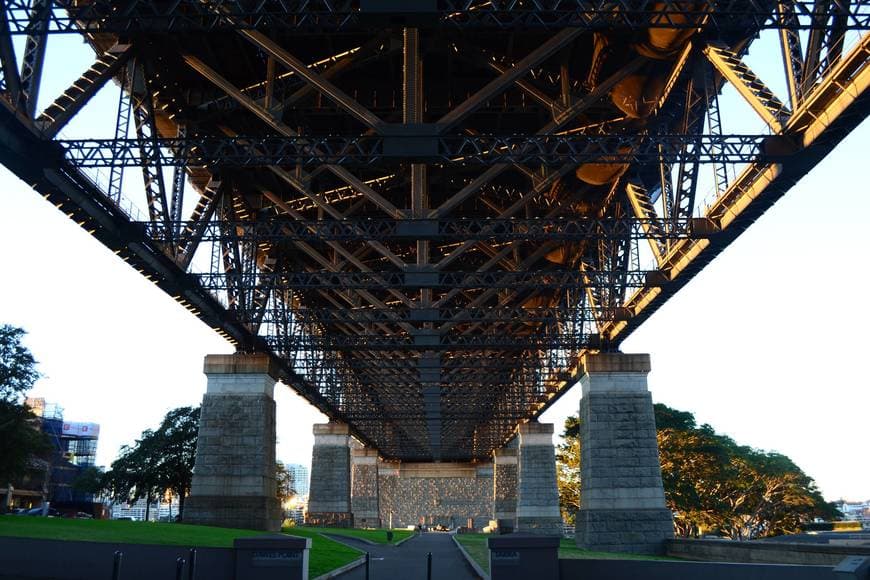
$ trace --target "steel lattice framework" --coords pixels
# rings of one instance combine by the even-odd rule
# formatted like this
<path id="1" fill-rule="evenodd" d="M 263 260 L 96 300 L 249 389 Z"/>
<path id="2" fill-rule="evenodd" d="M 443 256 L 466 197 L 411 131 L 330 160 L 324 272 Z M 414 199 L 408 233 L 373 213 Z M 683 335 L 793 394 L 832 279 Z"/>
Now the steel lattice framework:
<path id="1" fill-rule="evenodd" d="M 387 458 L 406 460 L 482 460 L 511 437 L 517 424 L 537 416 L 576 380 L 577 361 L 584 352 L 612 349 L 790 188 L 867 116 L 870 105 L 870 4 L 865 0 L 594 0 L 221 1 L 0 0 L 0 162 L 242 351 L 272 353 L 283 381 Z M 40 111 L 37 105 L 49 37 L 69 33 L 84 35 L 96 59 L 70 87 Z M 779 95 L 746 64 L 753 40 L 761 33 L 777 37 L 785 93 Z M 63 135 L 100 90 L 118 94 L 105 134 Z M 735 94 L 760 130 L 728 132 L 720 101 Z"/>

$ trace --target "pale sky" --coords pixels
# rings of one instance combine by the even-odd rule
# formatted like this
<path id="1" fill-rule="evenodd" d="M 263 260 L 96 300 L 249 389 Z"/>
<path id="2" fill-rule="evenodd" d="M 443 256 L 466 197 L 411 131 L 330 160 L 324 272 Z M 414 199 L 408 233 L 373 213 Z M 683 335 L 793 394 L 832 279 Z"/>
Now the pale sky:
<path id="1" fill-rule="evenodd" d="M 653 366 L 649 383 L 655 400 L 689 412 L 741 443 L 787 454 L 813 478 L 828 499 L 870 499 L 870 462 L 866 461 L 870 404 L 867 352 L 870 311 L 861 297 L 867 286 L 868 232 L 864 223 L 870 212 L 870 188 L 867 177 L 870 122 L 866 121 L 845 142 L 625 342 L 623 352 L 650 352 Z M 131 444 L 143 429 L 155 427 L 168 409 L 200 402 L 206 386 L 201 364 L 206 353 L 231 353 L 233 347 L 9 173 L 0 168 L 0 321 L 26 328 L 26 343 L 39 361 L 44 377 L 30 394 L 64 406 L 67 420 L 97 422 L 102 426 L 97 463 L 109 465 L 121 444 Z M 310 464 L 313 424 L 327 419 L 285 386 L 277 387 L 279 460 Z M 90 56 L 76 37 L 51 39 L 41 101 L 50 101 L 89 64 Z M 93 126 L 117 105 L 115 93 L 100 95 L 66 131 L 68 135 L 93 135 Z M 570 391 L 542 417 L 560 427 L 566 416 L 578 410 L 579 388 Z M 776 66 L 772 59 L 753 64 L 757 71 Z"/>

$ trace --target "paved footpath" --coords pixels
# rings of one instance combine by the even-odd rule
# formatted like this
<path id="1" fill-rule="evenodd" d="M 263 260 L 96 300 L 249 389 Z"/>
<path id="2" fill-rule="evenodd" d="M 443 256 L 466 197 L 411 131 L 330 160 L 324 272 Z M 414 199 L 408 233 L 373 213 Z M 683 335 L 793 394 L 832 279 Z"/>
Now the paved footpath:
<path id="1" fill-rule="evenodd" d="M 427 553 L 432 552 L 432 580 L 474 580 L 478 578 L 453 542 L 450 534 L 433 532 L 420 534 L 397 547 L 389 545 L 373 545 L 350 538 L 330 535 L 331 538 L 370 554 L 370 580 L 426 580 Z M 362 566 L 338 577 L 339 580 L 365 580 L 365 570 Z"/>

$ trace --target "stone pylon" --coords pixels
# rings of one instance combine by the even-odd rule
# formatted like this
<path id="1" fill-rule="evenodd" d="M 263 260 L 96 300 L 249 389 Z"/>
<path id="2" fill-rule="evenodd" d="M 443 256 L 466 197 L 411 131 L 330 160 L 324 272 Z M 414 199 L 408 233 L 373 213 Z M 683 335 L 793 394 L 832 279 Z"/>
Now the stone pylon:
<path id="1" fill-rule="evenodd" d="M 516 532 L 544 535 L 559 535 L 563 533 L 556 476 L 555 451 L 553 443 L 554 425 L 534 422 L 518 425 L 518 478 L 516 508 Z"/>
<path id="2" fill-rule="evenodd" d="M 497 523 L 499 529 L 503 534 L 513 531 L 516 525 L 517 505 L 518 461 L 518 449 L 507 447 L 506 448 L 496 449 L 493 453 L 493 518 Z"/>
<path id="3" fill-rule="evenodd" d="M 351 505 L 354 526 L 361 528 L 381 528 L 379 508 L 378 461 L 378 450 L 362 447 L 351 449 Z"/>
<path id="4" fill-rule="evenodd" d="M 647 387 L 647 375 L 650 369 L 649 355 L 608 353 L 586 356 L 582 362 L 582 397 L 580 405 L 581 439 L 581 507 L 576 518 L 576 541 L 578 546 L 592 550 L 647 553 L 662 553 L 665 541 L 673 537 L 672 513 L 666 508 L 658 452 L 652 399 Z"/>
<path id="5" fill-rule="evenodd" d="M 324 424 L 316 424 L 313 429 L 315 440 L 313 449 L 307 523 L 314 525 L 349 527 L 353 526 L 353 520 L 350 501 L 350 439 L 348 425 L 331 422 Z"/>
<path id="6" fill-rule="evenodd" d="M 209 355 L 205 357 L 204 371 L 207 376 L 207 391 L 203 399 L 191 493 L 185 504 L 183 518 L 186 523 L 275 531 L 280 530 L 281 512 L 276 495 L 276 438 L 274 388 L 276 381 L 269 356 L 257 354 L 236 354 L 232 355 Z"/>

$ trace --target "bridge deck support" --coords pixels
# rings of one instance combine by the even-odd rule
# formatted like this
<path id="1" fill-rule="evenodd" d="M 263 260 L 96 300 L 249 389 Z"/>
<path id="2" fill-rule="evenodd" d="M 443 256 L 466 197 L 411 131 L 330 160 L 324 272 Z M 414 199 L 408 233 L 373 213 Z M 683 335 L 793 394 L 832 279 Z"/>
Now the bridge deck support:
<path id="1" fill-rule="evenodd" d="M 554 430 L 553 424 L 532 422 L 519 425 L 518 478 L 516 501 L 516 531 L 523 533 L 546 535 L 561 535 L 563 530 L 559 504 L 556 475 L 555 452 L 552 439 Z"/>
<path id="2" fill-rule="evenodd" d="M 501 448 L 493 451 L 493 517 L 496 521 L 500 531 L 504 533 L 513 531 L 516 522 L 517 500 L 517 481 L 518 473 L 517 456 L 518 452 L 516 448 Z"/>
<path id="3" fill-rule="evenodd" d="M 324 424 L 316 424 L 313 429 L 315 440 L 313 450 L 307 522 L 313 525 L 348 527 L 354 525 L 351 507 L 349 430 L 347 425 L 332 422 Z"/>
<path id="4" fill-rule="evenodd" d="M 267 355 L 237 355 L 208 355 L 205 359 L 204 371 L 208 378 L 207 389 L 202 406 L 191 494 L 186 502 L 183 518 L 186 523 L 272 531 L 280 530 L 281 513 L 276 494 L 275 464 L 276 442 L 274 387 L 276 380 Z"/>
<path id="5" fill-rule="evenodd" d="M 652 399 L 647 387 L 647 375 L 650 369 L 649 355 L 642 354 L 604 353 L 585 357 L 582 362 L 584 373 L 581 378 L 582 396 L 580 406 L 581 440 L 581 507 L 576 518 L 576 541 L 578 546 L 592 550 L 646 553 L 662 553 L 665 540 L 673 538 L 672 514 L 666 507 L 659 461 Z"/>
<path id="6" fill-rule="evenodd" d="M 351 504 L 354 526 L 362 528 L 380 528 L 378 469 L 378 450 L 366 448 L 351 449 Z"/>

